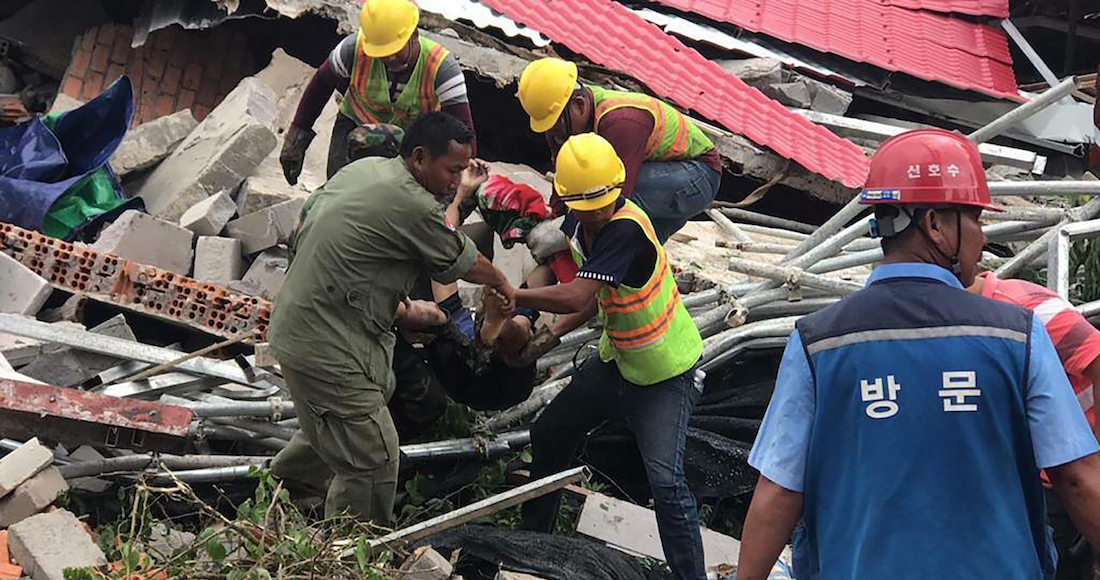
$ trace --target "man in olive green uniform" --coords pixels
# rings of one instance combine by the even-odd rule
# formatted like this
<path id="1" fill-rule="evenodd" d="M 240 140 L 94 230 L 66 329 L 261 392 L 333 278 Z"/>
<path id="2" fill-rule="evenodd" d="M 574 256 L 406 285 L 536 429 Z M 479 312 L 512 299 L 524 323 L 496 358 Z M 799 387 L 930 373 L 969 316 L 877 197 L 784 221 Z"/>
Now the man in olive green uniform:
<path id="1" fill-rule="evenodd" d="M 406 297 L 422 272 L 445 284 L 461 279 L 490 286 L 510 304 L 516 292 L 466 236 L 446 225 L 441 198 L 454 193 L 462 182 L 477 179 L 475 171 L 468 171 L 473 135 L 464 124 L 443 112 L 421 116 L 408 130 L 398 159 L 368 158 L 351 163 L 329 181 L 318 195 L 296 238 L 294 259 L 274 308 L 268 336 L 282 367 L 300 422 L 300 430 L 272 463 L 273 474 L 320 490 L 331 475 L 325 506 L 326 518 L 347 511 L 364 520 L 385 523 L 391 517 L 398 471 L 399 441 L 386 404 L 395 387 L 393 371 L 394 324 L 417 326 L 433 318 L 434 305 L 410 305 Z"/>

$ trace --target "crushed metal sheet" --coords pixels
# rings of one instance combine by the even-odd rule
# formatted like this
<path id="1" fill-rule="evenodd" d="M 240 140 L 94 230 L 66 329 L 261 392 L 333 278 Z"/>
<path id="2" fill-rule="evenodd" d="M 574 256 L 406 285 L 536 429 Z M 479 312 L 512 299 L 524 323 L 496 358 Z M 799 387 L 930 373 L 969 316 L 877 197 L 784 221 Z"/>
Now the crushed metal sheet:
<path id="1" fill-rule="evenodd" d="M 440 15 L 452 21 L 466 21 L 481 29 L 494 28 L 499 30 L 509 37 L 522 37 L 528 39 L 538 48 L 550 45 L 550 40 L 536 30 L 519 24 L 506 16 L 494 11 L 476 0 L 416 0 L 420 9 Z"/>
<path id="2" fill-rule="evenodd" d="M 975 16 L 985 16 L 999 18 L 1007 18 L 1010 13 L 1008 0 L 878 0 L 882 5 L 899 7 L 916 10 L 924 10 L 948 14 L 954 13 Z"/>
<path id="3" fill-rule="evenodd" d="M 142 5 L 142 9 L 133 26 L 134 32 L 130 47 L 137 48 L 144 45 L 149 34 L 173 25 L 178 25 L 185 29 L 198 30 L 210 28 L 229 20 L 261 16 L 266 9 L 264 0 L 244 0 L 242 9 L 240 0 L 228 4 L 209 0 L 146 0 Z"/>

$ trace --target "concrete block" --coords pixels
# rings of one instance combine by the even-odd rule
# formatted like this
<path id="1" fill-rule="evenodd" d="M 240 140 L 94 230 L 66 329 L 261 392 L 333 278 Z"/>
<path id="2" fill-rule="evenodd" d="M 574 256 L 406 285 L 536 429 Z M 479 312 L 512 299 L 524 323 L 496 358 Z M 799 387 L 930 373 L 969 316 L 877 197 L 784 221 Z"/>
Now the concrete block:
<path id="1" fill-rule="evenodd" d="M 780 83 L 763 88 L 761 91 L 787 106 L 802 108 L 810 108 L 813 97 L 809 86 L 806 82 L 800 81 L 787 83 Z"/>
<path id="2" fill-rule="evenodd" d="M 747 84 L 758 88 L 782 83 L 785 79 L 782 64 L 778 59 L 764 58 L 747 58 L 749 59 L 727 60 L 718 61 L 719 66 L 728 72 L 732 73 Z"/>
<path id="3" fill-rule="evenodd" d="M 14 368 L 22 367 L 30 363 L 51 346 L 46 342 L 13 335 L 0 333 L 0 355 L 3 355 Z M 52 323 L 63 327 L 81 330 L 86 330 L 84 325 L 68 321 Z"/>
<path id="4" fill-rule="evenodd" d="M 281 243 L 285 244 L 289 242 L 298 223 L 300 213 L 305 201 L 305 198 L 296 198 L 241 217 L 228 223 L 225 232 L 231 237 L 241 241 L 243 252 L 248 256 L 273 247 Z"/>
<path id="5" fill-rule="evenodd" d="M 263 252 L 256 258 L 240 282 L 235 284 L 231 284 L 231 288 L 239 288 L 247 294 L 260 296 L 268 300 L 274 300 L 285 280 L 286 273 L 289 263 L 286 252 L 280 249 L 271 249 Z"/>
<path id="6" fill-rule="evenodd" d="M 157 522 L 152 525 L 150 531 L 150 537 L 146 544 L 146 548 L 159 555 L 166 558 L 169 557 L 177 550 L 190 547 L 196 538 L 195 534 L 170 528 L 162 522 Z"/>
<path id="7" fill-rule="evenodd" d="M 196 244 L 193 278 L 222 284 L 241 279 L 244 272 L 244 264 L 241 251 L 241 243 L 238 239 L 210 236 L 200 236 Z"/>
<path id="8" fill-rule="evenodd" d="M 44 310 L 39 314 L 38 319 L 44 322 L 58 322 L 65 321 L 78 323 L 82 320 L 85 307 L 88 301 L 86 297 L 77 294 L 73 294 L 60 307 Z"/>
<path id="9" fill-rule="evenodd" d="M 66 510 L 56 510 L 30 517 L 12 526 L 9 530 L 9 546 L 12 557 L 33 580 L 64 580 L 64 568 L 98 568 L 107 564 L 107 559 L 75 515 Z"/>
<path id="10" fill-rule="evenodd" d="M 61 346 L 49 346 L 44 349 L 38 358 L 22 368 L 21 372 L 47 384 L 59 386 L 74 386 L 79 385 L 99 373 L 122 363 L 121 359 Z M 136 342 L 136 338 L 122 313 L 95 327 L 91 328 L 90 332 Z"/>
<path id="11" fill-rule="evenodd" d="M 237 196 L 237 207 L 239 215 L 245 216 L 300 196 L 296 196 L 291 191 L 293 187 L 286 183 L 284 178 L 281 174 L 275 177 L 254 175 L 246 179 L 242 184 Z M 303 191 L 301 195 L 309 195 Z"/>
<path id="12" fill-rule="evenodd" d="M 138 193 L 143 198 L 150 213 L 166 220 L 177 221 L 187 209 L 203 199 L 219 192 L 232 193 L 278 145 L 273 129 L 276 112 L 276 99 L 273 91 L 262 82 L 252 78 L 245 78 L 188 136 L 167 159 L 162 162 L 142 185 Z"/>
<path id="13" fill-rule="evenodd" d="M 119 147 L 109 161 L 110 165 L 120 177 L 152 167 L 173 152 L 176 148 L 198 125 L 190 110 L 187 109 L 156 119 L 140 125 L 130 130 L 121 142 Z"/>
<path id="14" fill-rule="evenodd" d="M 429 546 L 422 546 L 414 551 L 401 567 L 397 575 L 401 580 L 447 580 L 453 572 L 453 567 L 449 561 Z"/>
<path id="15" fill-rule="evenodd" d="M 51 451 L 39 443 L 38 438 L 33 438 L 0 459 L 0 497 L 4 497 L 13 491 L 21 484 L 52 463 L 54 457 Z"/>
<path id="16" fill-rule="evenodd" d="M 7 254 L 0 253 L 0 287 L 0 312 L 34 316 L 47 300 L 52 290 L 50 283 Z"/>
<path id="17" fill-rule="evenodd" d="M 225 193 L 218 193 L 199 202 L 186 211 L 180 219 L 179 226 L 189 230 L 200 236 L 217 236 L 237 211 L 236 203 Z"/>
<path id="18" fill-rule="evenodd" d="M 69 488 L 57 467 L 49 466 L 22 484 L 0 501 L 0 527 L 9 527 L 36 514 L 54 502 L 61 494 Z"/>
<path id="19" fill-rule="evenodd" d="M 852 94 L 823 82 L 815 81 L 810 81 L 815 88 L 810 108 L 816 111 L 837 115 L 844 115 L 848 109 L 853 99 Z"/>
<path id="20" fill-rule="evenodd" d="M 192 242 L 194 233 L 173 223 L 159 219 L 136 210 L 127 210 L 113 223 L 104 228 L 93 247 L 142 264 L 150 265 L 184 275 L 189 273 L 192 261 Z"/>

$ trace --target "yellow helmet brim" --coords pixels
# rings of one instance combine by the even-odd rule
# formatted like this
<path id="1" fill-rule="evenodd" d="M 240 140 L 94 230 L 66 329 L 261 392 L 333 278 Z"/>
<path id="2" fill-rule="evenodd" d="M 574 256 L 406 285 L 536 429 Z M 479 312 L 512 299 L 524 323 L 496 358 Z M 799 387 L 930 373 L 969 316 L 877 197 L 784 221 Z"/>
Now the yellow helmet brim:
<path id="1" fill-rule="evenodd" d="M 563 198 L 563 201 L 569 209 L 577 211 L 589 211 L 598 210 L 613 204 L 617 201 L 621 194 L 622 187 L 615 187 L 597 197 L 588 199 L 580 199 L 568 200 Z"/>
<path id="2" fill-rule="evenodd" d="M 568 105 L 568 101 L 566 101 L 565 105 L 550 112 L 550 114 L 545 117 L 536 119 L 537 118 L 531 117 L 530 126 L 532 130 L 537 133 L 545 133 L 554 127 L 560 118 L 564 108 Z"/>

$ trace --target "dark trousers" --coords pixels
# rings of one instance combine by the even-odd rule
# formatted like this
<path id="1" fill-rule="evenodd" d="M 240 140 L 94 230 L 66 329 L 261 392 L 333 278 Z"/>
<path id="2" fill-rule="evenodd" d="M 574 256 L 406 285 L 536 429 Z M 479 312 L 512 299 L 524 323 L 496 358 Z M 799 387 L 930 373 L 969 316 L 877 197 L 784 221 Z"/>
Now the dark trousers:
<path id="1" fill-rule="evenodd" d="M 552 401 L 532 427 L 532 478 L 541 478 L 568 468 L 578 448 L 590 430 L 609 419 L 623 420 L 635 436 L 652 491 L 659 531 L 666 559 L 675 577 L 682 580 L 702 580 L 705 576 L 704 556 L 696 501 L 686 483 L 683 462 L 688 420 L 701 394 L 695 385 L 692 371 L 654 385 L 638 386 L 623 379 L 614 362 L 604 363 L 595 355 L 585 363 L 565 389 Z M 522 508 L 525 529 L 552 532 L 560 501 L 560 492 L 529 501 Z"/>

